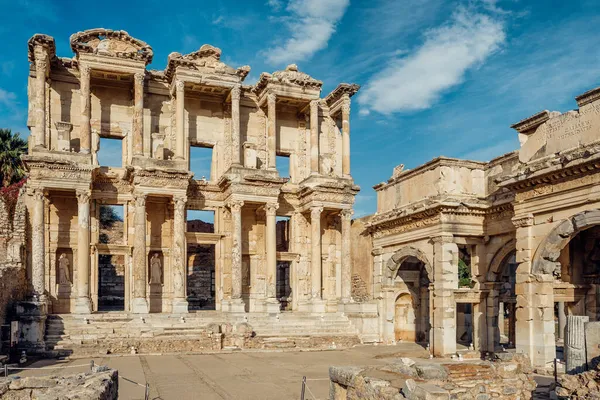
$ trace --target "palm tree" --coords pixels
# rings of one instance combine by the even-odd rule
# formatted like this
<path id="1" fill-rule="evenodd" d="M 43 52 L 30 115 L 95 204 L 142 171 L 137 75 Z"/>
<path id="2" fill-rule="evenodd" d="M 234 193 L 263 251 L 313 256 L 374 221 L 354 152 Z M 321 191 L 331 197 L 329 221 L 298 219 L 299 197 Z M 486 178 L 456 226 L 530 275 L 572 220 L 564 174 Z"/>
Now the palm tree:
<path id="1" fill-rule="evenodd" d="M 27 152 L 27 142 L 20 137 L 19 133 L 12 133 L 10 129 L 0 129 L 0 177 L 4 188 L 22 179 L 25 175 L 25 169 L 20 157 L 23 154 Z"/>

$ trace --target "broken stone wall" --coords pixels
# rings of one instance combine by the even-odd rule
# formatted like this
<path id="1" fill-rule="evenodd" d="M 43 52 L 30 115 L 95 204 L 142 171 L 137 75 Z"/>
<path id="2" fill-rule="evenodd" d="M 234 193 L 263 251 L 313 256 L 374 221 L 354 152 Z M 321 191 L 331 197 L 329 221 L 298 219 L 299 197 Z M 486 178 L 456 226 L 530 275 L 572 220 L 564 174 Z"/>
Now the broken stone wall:
<path id="1" fill-rule="evenodd" d="M 351 230 L 351 244 L 352 288 L 352 297 L 354 301 L 361 302 L 366 301 L 371 298 L 373 257 L 372 254 L 372 242 L 371 237 L 366 230 L 366 224 L 370 221 L 371 216 L 359 218 L 352 221 Z"/>

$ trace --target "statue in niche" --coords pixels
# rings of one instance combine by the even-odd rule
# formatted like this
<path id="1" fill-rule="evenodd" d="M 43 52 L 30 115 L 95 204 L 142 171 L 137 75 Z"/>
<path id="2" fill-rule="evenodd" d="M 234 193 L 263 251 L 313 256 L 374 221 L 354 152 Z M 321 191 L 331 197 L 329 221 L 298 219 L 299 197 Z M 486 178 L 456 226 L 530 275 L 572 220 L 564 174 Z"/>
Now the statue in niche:
<path id="1" fill-rule="evenodd" d="M 58 262 L 59 270 L 59 284 L 63 285 L 63 284 L 67 285 L 71 284 L 70 277 L 70 271 L 69 269 L 70 263 L 65 253 L 62 253 L 59 258 Z"/>
<path id="2" fill-rule="evenodd" d="M 150 284 L 162 284 L 162 265 L 158 253 L 154 253 L 151 259 L 150 264 Z"/>

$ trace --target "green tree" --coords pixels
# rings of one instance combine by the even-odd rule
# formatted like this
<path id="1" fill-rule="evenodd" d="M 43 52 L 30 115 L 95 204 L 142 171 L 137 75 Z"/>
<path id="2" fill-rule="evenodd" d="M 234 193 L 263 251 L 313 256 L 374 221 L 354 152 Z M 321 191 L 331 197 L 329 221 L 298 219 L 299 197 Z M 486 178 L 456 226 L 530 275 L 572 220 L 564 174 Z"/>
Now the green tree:
<path id="1" fill-rule="evenodd" d="M 10 129 L 0 129 L 0 175 L 3 187 L 6 187 L 23 179 L 25 175 L 25 168 L 21 160 L 21 155 L 27 152 L 27 142 L 20 137 L 19 133 L 14 133 L 14 135 Z"/>
<path id="2" fill-rule="evenodd" d="M 469 267 L 465 261 L 461 259 L 460 258 L 458 263 L 459 281 L 459 287 L 472 287 L 472 285 L 471 272 Z"/>

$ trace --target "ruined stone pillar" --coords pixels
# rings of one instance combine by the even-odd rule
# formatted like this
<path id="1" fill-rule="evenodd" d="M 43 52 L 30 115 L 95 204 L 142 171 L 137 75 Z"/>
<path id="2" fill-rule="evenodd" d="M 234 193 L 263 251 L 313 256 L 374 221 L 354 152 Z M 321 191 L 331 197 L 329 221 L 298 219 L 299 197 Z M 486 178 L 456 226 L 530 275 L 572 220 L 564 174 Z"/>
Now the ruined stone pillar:
<path id="1" fill-rule="evenodd" d="M 186 280 L 187 276 L 186 249 L 186 241 L 185 237 L 186 227 L 186 218 L 185 214 L 187 198 L 184 196 L 174 196 L 174 222 L 173 245 L 173 270 L 174 274 L 173 281 L 173 294 L 172 313 L 188 313 L 188 303 L 186 299 Z"/>
<path id="2" fill-rule="evenodd" d="M 184 122 L 184 98 L 185 94 L 183 81 L 178 80 L 175 82 L 176 90 L 176 145 L 175 158 L 179 160 L 183 160 L 184 158 L 185 147 Z"/>
<path id="3" fill-rule="evenodd" d="M 311 286 L 312 300 L 322 300 L 322 260 L 321 237 L 321 214 L 324 208 L 319 206 L 311 207 Z"/>
<path id="4" fill-rule="evenodd" d="M 278 204 L 274 203 L 267 203 L 265 207 L 266 211 L 266 251 L 267 273 L 267 298 L 267 312 L 280 312 L 279 301 L 276 296 L 277 263 L 276 256 L 276 211 L 278 208 Z"/>
<path id="5" fill-rule="evenodd" d="M 134 282 L 133 287 L 133 297 L 132 312 L 135 313 L 145 314 L 149 312 L 148 304 L 146 295 L 147 289 L 147 263 L 146 240 L 146 194 L 135 194 L 135 209 L 134 222 L 135 234 L 133 254 L 133 278 Z"/>
<path id="6" fill-rule="evenodd" d="M 232 164 L 236 166 L 242 166 L 241 155 L 240 126 L 240 105 L 241 89 L 241 85 L 235 85 L 231 91 L 231 114 L 232 122 L 231 120 L 232 148 Z"/>
<path id="7" fill-rule="evenodd" d="M 587 358 L 585 344 L 585 323 L 589 322 L 589 316 L 578 316 L 568 315 L 566 324 L 564 350 L 566 366 L 566 372 L 569 374 L 578 374 L 585 371 L 587 368 Z"/>
<path id="8" fill-rule="evenodd" d="M 341 236 L 342 234 L 341 248 L 341 299 L 343 303 L 347 303 L 351 301 L 352 271 L 350 250 L 351 242 L 350 238 L 351 228 L 351 219 L 353 211 L 349 209 L 340 211 L 341 223 Z"/>
<path id="9" fill-rule="evenodd" d="M 504 329 L 505 324 L 504 319 L 505 312 L 504 308 L 504 304 L 503 302 L 499 302 L 498 313 L 498 326 L 499 332 L 501 337 L 505 334 Z"/>
<path id="10" fill-rule="evenodd" d="M 562 301 L 558 303 L 558 338 L 560 339 L 564 339 L 564 332 L 566 325 L 565 303 Z"/>
<path id="11" fill-rule="evenodd" d="M 136 73 L 134 76 L 134 100 L 133 123 L 133 154 L 136 156 L 143 156 L 143 116 L 144 94 L 144 83 L 145 73 Z"/>
<path id="12" fill-rule="evenodd" d="M 36 188 L 29 193 L 33 196 L 32 229 L 32 279 L 33 295 L 43 302 L 46 300 L 45 287 L 45 232 L 44 209 L 44 193 L 42 188 Z"/>
<path id="13" fill-rule="evenodd" d="M 43 148 L 46 147 L 46 88 L 46 77 L 48 65 L 47 57 L 45 53 L 35 60 L 36 77 L 35 84 L 35 95 L 36 99 L 35 103 L 35 113 L 36 129 L 34 137 L 35 139 L 35 146 Z"/>
<path id="14" fill-rule="evenodd" d="M 89 283 L 90 275 L 90 231 L 89 227 L 90 215 L 90 204 L 91 190 L 78 190 L 76 194 L 78 202 L 78 230 L 77 253 L 77 278 L 76 287 L 77 295 L 74 312 L 80 314 L 87 314 L 92 312 L 90 297 L 90 287 Z"/>
<path id="15" fill-rule="evenodd" d="M 244 312 L 244 303 L 241 297 L 242 295 L 242 213 L 242 209 L 244 202 L 240 200 L 233 200 L 228 205 L 231 211 L 232 219 L 232 237 L 231 260 L 231 283 L 232 287 L 231 292 L 231 299 L 229 307 L 229 311 L 238 312 Z"/>
<path id="16" fill-rule="evenodd" d="M 319 174 L 319 142 L 318 121 L 319 117 L 318 114 L 318 110 L 319 100 L 312 100 L 310 103 L 310 168 L 311 174 Z"/>
<path id="17" fill-rule="evenodd" d="M 79 65 L 80 79 L 80 97 L 81 101 L 80 112 L 80 153 L 89 154 L 91 146 L 91 127 L 90 123 L 91 113 L 91 93 L 90 86 L 91 68 L 86 65 Z"/>
<path id="18" fill-rule="evenodd" d="M 267 143 L 267 165 L 268 169 L 276 169 L 276 95 L 271 93 L 267 95 L 268 109 L 268 120 Z"/>
<path id="19" fill-rule="evenodd" d="M 454 297 L 454 292 L 458 287 L 458 246 L 453 242 L 453 236 L 440 236 L 432 239 L 434 250 L 434 264 L 433 268 L 434 272 L 433 311 L 433 354 L 437 357 L 456 353 L 456 305 Z"/>
<path id="20" fill-rule="evenodd" d="M 343 98 L 343 103 L 341 108 L 342 112 L 342 173 L 344 177 L 350 176 L 350 109 L 350 98 L 348 94 L 345 94 Z"/>

